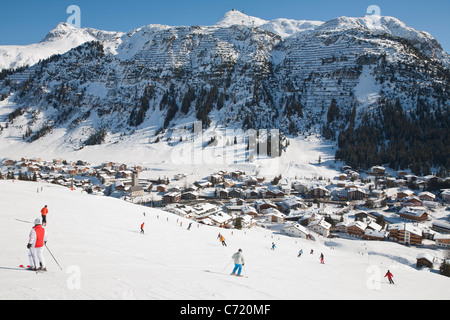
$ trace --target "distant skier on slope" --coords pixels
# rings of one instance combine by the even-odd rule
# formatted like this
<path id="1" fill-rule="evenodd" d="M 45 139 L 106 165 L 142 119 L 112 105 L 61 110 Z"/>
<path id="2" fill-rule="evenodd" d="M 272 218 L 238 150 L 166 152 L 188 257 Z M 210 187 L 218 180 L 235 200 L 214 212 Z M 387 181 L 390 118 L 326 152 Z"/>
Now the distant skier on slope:
<path id="1" fill-rule="evenodd" d="M 390 271 L 389 269 L 384 277 L 387 277 L 389 279 L 389 283 L 391 284 L 395 284 L 392 278 L 394 277 L 392 273 Z"/>
<path id="2" fill-rule="evenodd" d="M 321 265 L 322 264 L 324 264 L 324 257 L 323 253 L 321 253 L 320 258 Z"/>
<path id="3" fill-rule="evenodd" d="M 47 271 L 46 266 L 45 260 L 43 254 L 43 248 L 47 241 L 47 234 L 45 228 L 42 227 L 41 219 L 35 219 L 35 225 L 32 229 L 29 236 L 29 240 L 27 246 L 29 251 L 28 255 L 30 264 L 30 270 L 36 271 L 38 270 Z M 38 262 L 39 264 L 39 269 L 38 266 Z"/>
<path id="4" fill-rule="evenodd" d="M 272 245 L 271 250 L 275 250 L 276 246 L 274 242 L 272 242 Z"/>
<path id="5" fill-rule="evenodd" d="M 243 265 L 244 267 L 245 262 L 244 258 L 242 254 L 242 250 L 240 248 L 232 257 L 233 261 L 234 259 L 235 266 L 231 275 L 235 275 L 241 277 L 242 269 Z M 236 273 L 237 271 L 237 275 Z"/>
<path id="6" fill-rule="evenodd" d="M 48 206 L 46 205 L 45 204 L 44 208 L 41 209 L 42 223 L 43 226 L 46 226 L 47 222 L 47 215 L 49 211 L 48 210 Z"/>
<path id="7" fill-rule="evenodd" d="M 296 257 L 301 257 L 302 253 L 303 255 L 303 251 L 302 248 L 299 252 L 298 256 Z"/>
<path id="8" fill-rule="evenodd" d="M 140 233 L 142 234 L 146 233 L 144 231 L 144 227 L 145 223 L 144 221 L 141 225 L 141 229 Z"/>
<path id="9" fill-rule="evenodd" d="M 227 244 L 225 243 L 225 239 L 222 234 L 220 237 L 220 240 L 222 244 L 222 246 L 227 246 Z"/>

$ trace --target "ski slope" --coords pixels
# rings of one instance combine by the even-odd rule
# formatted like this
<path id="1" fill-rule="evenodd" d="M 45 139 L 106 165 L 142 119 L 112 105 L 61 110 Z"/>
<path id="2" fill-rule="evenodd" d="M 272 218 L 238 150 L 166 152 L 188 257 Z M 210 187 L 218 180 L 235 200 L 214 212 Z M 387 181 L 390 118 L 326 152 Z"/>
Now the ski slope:
<path id="1" fill-rule="evenodd" d="M 404 247 L 395 243 L 337 239 L 314 242 L 288 237 L 271 230 L 256 228 L 249 230 L 226 230 L 194 224 L 187 230 L 189 221 L 162 211 L 135 205 L 111 198 L 89 195 L 54 185 L 26 182 L 1 180 L 0 185 L 2 199 L 0 245 L 0 299 L 16 299 L 21 300 L 44 299 L 69 300 L 75 299 L 104 300 L 140 299 L 159 300 L 244 300 L 377 299 L 448 299 L 450 280 L 428 269 L 418 270 L 414 267 L 417 254 L 423 252 L 439 255 L 440 251 Z M 61 266 L 61 271 L 47 250 L 45 251 L 48 273 L 38 273 L 17 269 L 20 264 L 28 265 L 26 244 L 32 223 L 44 205 L 49 207 L 47 231 L 49 235 L 48 246 Z M 233 268 L 231 257 L 241 247 L 246 261 L 244 272 L 247 278 L 240 278 L 229 275 Z M 389 285 L 383 277 L 388 268 L 395 275 L 396 285 Z M 219 232 L 224 235 L 228 246 L 223 247 L 217 238 Z M 141 222 L 145 222 L 146 235 L 138 234 Z M 319 257 L 321 251 L 325 256 L 325 264 L 320 264 Z M 272 241 L 278 246 L 275 251 L 270 250 Z M 302 257 L 296 257 L 301 248 L 304 253 Z"/>

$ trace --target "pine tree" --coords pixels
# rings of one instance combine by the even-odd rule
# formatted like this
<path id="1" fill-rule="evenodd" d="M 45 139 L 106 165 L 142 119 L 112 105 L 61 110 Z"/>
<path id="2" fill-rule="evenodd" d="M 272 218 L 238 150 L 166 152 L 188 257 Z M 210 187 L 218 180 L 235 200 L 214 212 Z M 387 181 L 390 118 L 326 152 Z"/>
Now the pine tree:
<path id="1" fill-rule="evenodd" d="M 441 265 L 439 271 L 440 269 L 440 274 L 445 276 L 450 277 L 450 263 L 448 263 L 448 261 L 444 259 L 444 260 Z"/>

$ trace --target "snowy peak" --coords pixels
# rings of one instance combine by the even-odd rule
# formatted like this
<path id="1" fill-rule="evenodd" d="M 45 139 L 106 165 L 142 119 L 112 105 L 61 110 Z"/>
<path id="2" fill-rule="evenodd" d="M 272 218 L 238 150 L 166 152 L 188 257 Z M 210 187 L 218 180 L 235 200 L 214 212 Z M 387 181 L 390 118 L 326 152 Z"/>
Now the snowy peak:
<path id="1" fill-rule="evenodd" d="M 262 25 L 267 23 L 268 21 L 255 17 L 249 16 L 245 14 L 242 12 L 233 9 L 225 14 L 222 20 L 217 23 L 216 26 L 223 27 L 229 27 L 235 25 L 242 25 L 254 27 L 258 27 Z"/>
<path id="2" fill-rule="evenodd" d="M 46 36 L 41 42 L 52 42 L 60 40 L 67 37 L 72 36 L 85 37 L 86 33 L 81 29 L 79 29 L 69 24 L 65 23 L 60 23 L 57 27 L 50 31 Z"/>
<path id="3" fill-rule="evenodd" d="M 235 25 L 242 25 L 250 27 L 257 27 L 274 33 L 284 38 L 285 38 L 294 34 L 309 30 L 313 30 L 324 23 L 320 21 L 297 20 L 280 18 L 270 21 L 265 20 L 255 17 L 249 16 L 237 10 L 233 10 L 226 13 L 221 21 L 219 21 L 215 26 L 224 27 L 229 27 Z"/>

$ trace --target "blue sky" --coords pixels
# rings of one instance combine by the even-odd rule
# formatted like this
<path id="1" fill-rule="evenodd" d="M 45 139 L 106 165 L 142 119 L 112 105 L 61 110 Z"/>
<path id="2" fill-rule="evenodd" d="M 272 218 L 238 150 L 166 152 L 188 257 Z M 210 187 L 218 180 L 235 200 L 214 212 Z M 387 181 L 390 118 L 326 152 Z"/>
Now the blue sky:
<path id="1" fill-rule="evenodd" d="M 282 18 L 325 21 L 339 16 L 362 17 L 370 5 L 376 5 L 380 7 L 382 15 L 396 17 L 415 29 L 429 32 L 441 43 L 446 51 L 450 53 L 450 0 L 408 0 L 340 0 L 280 0 L 276 1 L 260 0 L 230 0 L 226 1 L 216 0 L 167 0 L 163 1 L 141 0 L 22 0 L 19 1 L 2 1 L 0 8 L 1 12 L 0 25 L 0 45 L 16 44 L 20 45 L 38 42 L 52 29 L 60 22 L 66 22 L 69 16 L 66 12 L 69 5 L 78 5 L 81 9 L 81 26 L 114 31 L 128 31 L 144 25 L 153 24 L 182 25 L 211 25 L 220 20 L 224 13 L 234 8 L 253 16 L 268 20 Z"/>

